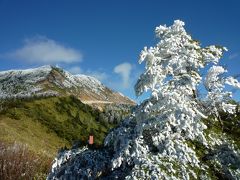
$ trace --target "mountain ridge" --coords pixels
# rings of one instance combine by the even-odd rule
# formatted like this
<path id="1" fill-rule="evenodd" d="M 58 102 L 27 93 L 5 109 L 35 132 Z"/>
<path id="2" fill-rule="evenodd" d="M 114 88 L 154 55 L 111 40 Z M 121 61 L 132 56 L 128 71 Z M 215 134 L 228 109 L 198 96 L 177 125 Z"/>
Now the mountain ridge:
<path id="1" fill-rule="evenodd" d="M 104 106 L 104 104 L 126 104 L 135 105 L 136 103 L 132 100 L 118 92 L 112 90 L 93 77 L 82 74 L 74 75 L 58 67 L 47 65 L 36 68 L 21 70 L 9 70 L 0 72 L 0 98 L 3 99 L 15 97 L 25 98 L 30 96 L 58 96 L 73 95 L 80 99 L 83 102 L 87 104 L 100 106 Z"/>

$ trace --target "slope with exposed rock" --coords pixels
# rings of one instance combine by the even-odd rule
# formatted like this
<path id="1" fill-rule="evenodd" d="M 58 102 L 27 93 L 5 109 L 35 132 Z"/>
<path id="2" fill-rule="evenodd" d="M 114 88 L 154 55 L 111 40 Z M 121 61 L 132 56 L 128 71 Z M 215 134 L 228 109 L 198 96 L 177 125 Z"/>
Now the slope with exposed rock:
<path id="1" fill-rule="evenodd" d="M 33 69 L 21 70 L 14 70 L 4 71 L 0 72 L 0 98 L 5 99 L 15 97 L 19 97 L 23 98 L 35 96 L 58 96 L 73 95 L 79 98 L 83 102 L 87 104 L 94 105 L 109 104 L 125 104 L 134 105 L 135 102 L 126 97 L 119 93 L 112 90 L 105 86 L 99 81 L 95 78 L 90 76 L 82 75 L 73 75 L 66 71 L 57 67 L 47 66 L 43 66 L 38 68 Z"/>

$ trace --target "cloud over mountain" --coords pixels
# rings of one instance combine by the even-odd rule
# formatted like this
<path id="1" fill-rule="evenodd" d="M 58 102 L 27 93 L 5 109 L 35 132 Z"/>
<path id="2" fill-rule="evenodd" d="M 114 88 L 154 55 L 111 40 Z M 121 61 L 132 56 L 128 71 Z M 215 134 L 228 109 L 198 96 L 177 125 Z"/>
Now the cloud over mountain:
<path id="1" fill-rule="evenodd" d="M 122 84 L 123 88 L 128 88 L 130 84 L 130 76 L 132 68 L 132 65 L 129 63 L 126 62 L 118 65 L 114 68 L 114 72 L 118 74 L 122 77 Z"/>
<path id="2" fill-rule="evenodd" d="M 42 36 L 36 36 L 36 37 L 25 39 L 24 42 L 23 46 L 15 50 L 5 54 L 5 57 L 10 58 L 8 59 L 20 60 L 33 64 L 48 64 L 65 63 L 69 63 L 80 62 L 82 59 L 82 55 L 78 50 L 65 46 L 62 44 L 46 37 Z"/>

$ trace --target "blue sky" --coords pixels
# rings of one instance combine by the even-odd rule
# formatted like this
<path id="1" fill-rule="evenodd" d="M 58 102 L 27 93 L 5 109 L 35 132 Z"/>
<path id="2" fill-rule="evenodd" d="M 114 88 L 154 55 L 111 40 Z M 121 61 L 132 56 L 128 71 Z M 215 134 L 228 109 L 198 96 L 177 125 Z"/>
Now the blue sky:
<path id="1" fill-rule="evenodd" d="M 236 0 L 201 0 L 196 1 L 188 0 L 170 0 L 166 1 L 156 0 L 147 0 L 143 1 L 139 0 L 71 0 L 43 0 L 39 1 L 35 0 L 0 0 L 0 70 L 34 67 L 46 64 L 58 65 L 74 73 L 82 73 L 95 76 L 100 79 L 104 83 L 114 89 L 120 91 L 131 98 L 135 99 L 133 87 L 139 74 L 143 71 L 143 65 L 137 65 L 139 53 L 144 46 L 153 46 L 157 41 L 154 34 L 155 27 L 161 24 L 171 25 L 175 19 L 180 19 L 185 22 L 187 31 L 196 39 L 200 40 L 203 46 L 214 44 L 226 46 L 229 50 L 223 58 L 221 64 L 226 65 L 231 74 L 240 74 L 240 25 L 239 21 L 240 17 L 240 2 Z M 239 92 L 235 92 L 235 97 L 239 99 Z"/>

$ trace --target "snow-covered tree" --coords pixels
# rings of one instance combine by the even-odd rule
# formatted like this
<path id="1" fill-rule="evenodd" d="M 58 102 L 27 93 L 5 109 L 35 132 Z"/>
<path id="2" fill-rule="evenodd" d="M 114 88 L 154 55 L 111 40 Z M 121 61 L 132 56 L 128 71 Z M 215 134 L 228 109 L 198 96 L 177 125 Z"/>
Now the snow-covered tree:
<path id="1" fill-rule="evenodd" d="M 190 162 L 193 166 L 199 166 L 198 160 L 190 148 L 187 147 L 186 140 L 196 140 L 208 146 L 204 132 L 207 127 L 201 120 L 211 114 L 219 117 L 218 112 L 222 110 L 229 113 L 234 113 L 236 106 L 230 103 L 231 92 L 224 91 L 225 84 L 233 85 L 235 87 L 240 88 L 240 83 L 232 77 L 225 78 L 221 75 L 227 71 L 222 66 L 216 66 L 222 56 L 224 51 L 228 50 L 224 47 L 211 45 L 207 47 L 202 48 L 199 42 L 193 39 L 184 29 L 184 22 L 179 20 L 175 20 L 173 25 L 168 27 L 166 25 L 157 27 L 155 31 L 157 37 L 161 40 L 155 46 L 150 48 L 144 47 L 140 55 L 139 63 L 145 62 L 145 71 L 138 80 L 135 86 L 136 95 L 138 96 L 149 90 L 151 91 L 151 97 L 142 104 L 139 109 L 136 116 L 139 122 L 139 129 L 142 133 L 145 130 L 156 128 L 158 133 L 153 137 L 153 142 L 160 152 L 162 150 L 161 156 L 169 157 L 180 160 L 184 163 Z M 204 84 L 208 93 L 205 98 L 200 98 L 198 90 L 201 84 Z M 213 65 L 209 70 L 206 78 L 201 77 L 201 70 L 207 67 L 208 64 Z"/>
<path id="2" fill-rule="evenodd" d="M 144 91 L 151 90 L 151 97 L 143 103 L 143 107 L 141 109 L 139 118 L 143 117 L 141 111 L 145 113 L 144 119 L 147 113 L 149 117 L 153 116 L 158 119 L 155 123 L 166 126 L 170 132 L 178 133 L 182 133 L 188 138 L 192 139 L 198 137 L 204 142 L 203 131 L 206 127 L 200 120 L 211 114 L 217 114 L 219 109 L 230 113 L 234 113 L 235 106 L 229 103 L 229 99 L 231 96 L 231 92 L 224 92 L 224 83 L 240 88 L 240 83 L 232 77 L 224 78 L 218 76 L 227 71 L 222 66 L 212 66 L 209 70 L 208 74 L 205 80 L 201 77 L 200 73 L 201 69 L 205 68 L 208 64 L 216 65 L 226 49 L 225 47 L 216 46 L 212 45 L 204 48 L 201 47 L 199 42 L 193 39 L 184 29 L 184 22 L 175 19 L 173 26 L 167 27 L 166 25 L 157 27 L 155 31 L 156 32 L 156 36 L 160 38 L 160 42 L 154 47 L 144 47 L 140 55 L 139 63 L 146 62 L 145 71 L 140 77 L 135 87 L 136 94 L 137 96 L 141 95 Z M 201 83 L 204 83 L 208 94 L 205 100 L 198 98 L 198 88 Z M 166 124 L 162 122 L 166 120 Z"/>
<path id="3" fill-rule="evenodd" d="M 124 179 L 211 179 L 210 165 L 215 168 L 219 168 L 227 175 L 223 178 L 240 178 L 240 150 L 235 145 L 234 141 L 230 140 L 220 130 L 220 133 L 212 132 L 206 133 L 207 128 L 206 123 L 202 121 L 212 114 L 219 119 L 219 111 L 224 111 L 230 113 L 234 113 L 236 106 L 230 103 L 231 93 L 225 90 L 225 84 L 240 88 L 240 83 L 232 77 L 224 77 L 225 69 L 217 64 L 227 48 L 213 45 L 206 47 L 201 47 L 199 42 L 193 39 L 184 29 L 184 22 L 177 20 L 170 26 L 160 26 L 156 28 L 156 35 L 160 40 L 154 47 L 144 48 L 141 53 L 139 63 L 146 62 L 145 71 L 138 80 L 135 86 L 136 95 L 140 96 L 146 91 L 151 91 L 151 96 L 136 108 L 135 112 L 129 118 L 124 120 L 119 126 L 109 133 L 104 142 L 104 149 L 96 152 L 88 151 L 81 152 L 81 155 L 76 156 L 70 151 L 60 155 L 55 162 L 50 178 L 59 176 L 63 178 L 71 177 L 71 175 L 77 175 L 78 177 L 116 179 L 114 178 Z M 207 163 L 203 162 L 197 151 L 195 143 L 205 150 L 206 156 L 211 162 Z M 200 96 L 199 87 L 205 86 L 207 94 L 205 97 Z M 70 154 L 73 155 L 67 166 L 62 159 Z M 201 71 L 210 66 L 206 77 L 201 77 Z M 233 165 L 235 169 L 231 169 L 229 165 Z M 65 168 L 65 175 L 61 174 Z M 80 163 L 85 161 L 84 165 Z"/>
<path id="4" fill-rule="evenodd" d="M 135 86 L 136 95 L 140 96 L 146 91 L 150 90 L 152 96 L 141 104 L 135 113 L 135 117 L 137 124 L 135 129 L 136 137 L 131 143 L 124 141 L 124 135 L 119 144 L 127 144 L 120 154 L 113 162 L 115 168 L 120 167 L 124 161 L 123 154 L 128 154 L 129 151 L 133 151 L 132 157 L 141 161 L 141 165 L 145 164 L 144 167 L 154 169 L 157 177 L 168 177 L 164 172 L 157 172 L 160 166 L 169 166 L 169 172 L 174 171 L 173 166 L 178 163 L 182 176 L 188 179 L 188 176 L 197 177 L 196 173 L 192 169 L 196 168 L 203 169 L 195 151 L 187 145 L 189 141 L 197 141 L 207 147 L 210 146 L 203 131 L 208 127 L 203 123 L 202 119 L 210 115 L 214 115 L 219 118 L 218 111 L 222 110 L 230 113 L 234 113 L 236 107 L 229 102 L 231 96 L 230 92 L 224 91 L 224 84 L 234 85 L 236 87 L 240 87 L 240 83 L 232 77 L 225 78 L 221 76 L 226 70 L 220 66 L 216 66 L 223 54 L 227 49 L 224 47 L 212 45 L 203 48 L 198 41 L 194 40 L 184 29 L 184 22 L 179 20 L 175 20 L 173 25 L 168 27 L 166 25 L 157 27 L 155 31 L 157 36 L 160 40 L 155 46 L 150 48 L 144 47 L 140 55 L 139 63 L 145 62 L 145 71 L 138 80 Z M 207 91 L 207 96 L 203 98 L 198 96 L 199 87 L 204 83 Z M 205 78 L 200 75 L 202 70 L 209 65 L 213 65 L 209 70 Z M 154 160 L 146 157 L 147 152 L 159 152 Z M 114 136 L 117 140 L 122 137 L 118 133 L 118 137 Z M 119 150 L 119 147 L 114 148 Z"/>

